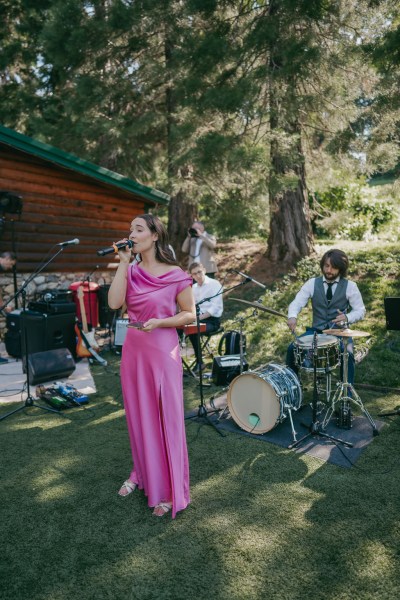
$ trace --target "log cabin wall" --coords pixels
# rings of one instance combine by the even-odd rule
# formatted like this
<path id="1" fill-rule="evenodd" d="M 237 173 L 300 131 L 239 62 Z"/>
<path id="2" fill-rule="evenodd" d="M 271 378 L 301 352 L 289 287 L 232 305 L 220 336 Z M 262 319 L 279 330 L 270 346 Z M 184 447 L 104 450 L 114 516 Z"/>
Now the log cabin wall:
<path id="1" fill-rule="evenodd" d="M 27 273 L 33 272 L 47 253 L 52 251 L 57 243 L 78 237 L 80 241 L 79 245 L 67 247 L 46 269 L 47 272 L 89 271 L 98 264 L 107 269 L 115 268 L 116 262 L 112 255 L 101 258 L 96 255 L 97 249 L 109 245 L 127 234 L 131 220 L 137 215 L 147 211 L 144 201 L 126 192 L 90 179 L 80 174 L 9 148 L 0 147 L 0 189 L 12 192 L 22 197 L 22 215 L 4 214 L 3 233 L 0 245 L 0 252 L 12 249 L 14 233 L 16 251 L 18 256 L 18 270 Z"/>
<path id="2" fill-rule="evenodd" d="M 0 126 L 0 156 L 0 191 L 10 192 L 22 198 L 22 214 L 12 214 L 2 210 L 0 202 L 0 216 L 2 223 L 0 230 L 0 252 L 15 250 L 18 258 L 17 269 L 17 289 L 44 262 L 56 253 L 58 243 L 76 238 L 80 240 L 79 245 L 67 246 L 26 288 L 26 303 L 38 297 L 44 289 L 67 289 L 72 282 L 82 280 L 90 274 L 90 280 L 102 285 L 110 283 L 119 260 L 112 254 L 105 257 L 97 257 L 97 250 L 110 245 L 128 234 L 131 220 L 137 215 L 146 212 L 159 203 L 168 204 L 167 195 L 67 154 Z M 0 287 L 5 302 L 14 294 L 13 273 L 0 273 Z M 0 339 L 4 338 L 5 320 L 0 315 Z M 68 167 L 63 166 L 62 160 L 67 160 Z M 17 306 L 21 308 L 20 297 Z"/>

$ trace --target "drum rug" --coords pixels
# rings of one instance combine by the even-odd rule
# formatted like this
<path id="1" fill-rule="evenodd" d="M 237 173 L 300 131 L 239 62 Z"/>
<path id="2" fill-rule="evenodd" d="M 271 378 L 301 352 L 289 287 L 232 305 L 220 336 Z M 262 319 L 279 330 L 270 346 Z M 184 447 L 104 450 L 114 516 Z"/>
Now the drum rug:
<path id="1" fill-rule="evenodd" d="M 362 416 L 353 417 L 351 429 L 343 429 L 336 426 L 334 417 L 327 426 L 326 434 L 353 444 L 352 448 L 318 435 L 311 435 L 292 450 L 298 454 L 305 453 L 329 463 L 348 468 L 352 467 L 363 451 L 374 439 L 372 427 L 368 420 Z M 293 443 L 293 438 L 289 417 L 271 430 L 263 434 L 253 434 L 240 428 L 232 418 L 219 418 L 214 414 L 209 413 L 209 418 L 219 430 L 233 432 L 286 448 Z M 312 409 L 310 405 L 305 405 L 298 411 L 292 413 L 296 439 L 299 440 L 309 432 L 309 426 L 312 421 Z M 197 417 L 197 411 L 192 411 L 185 416 L 196 422 L 204 422 L 204 420 Z M 376 426 L 379 432 L 386 423 L 374 419 Z"/>

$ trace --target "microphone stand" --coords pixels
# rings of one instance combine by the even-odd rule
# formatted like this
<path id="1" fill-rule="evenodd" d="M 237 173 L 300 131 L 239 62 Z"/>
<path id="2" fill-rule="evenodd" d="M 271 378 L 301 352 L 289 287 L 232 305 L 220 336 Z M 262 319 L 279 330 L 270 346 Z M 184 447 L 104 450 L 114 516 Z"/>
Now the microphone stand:
<path id="1" fill-rule="evenodd" d="M 205 298 L 196 304 L 196 316 L 197 338 L 197 346 L 198 356 L 200 360 L 199 379 L 200 399 L 200 403 L 196 417 L 197 419 L 204 419 L 207 424 L 215 428 L 218 433 L 224 438 L 226 434 L 219 430 L 217 426 L 209 417 L 205 406 L 203 390 L 204 384 L 203 385 L 202 362 L 201 342 L 200 335 L 200 308 L 201 304 L 240 286 L 244 285 L 249 282 L 246 280 L 225 290 L 221 284 L 221 290 L 210 297 Z M 187 417 L 190 418 L 196 418 L 194 417 Z"/>
<path id="2" fill-rule="evenodd" d="M 49 412 L 60 414 L 60 411 L 36 403 L 34 398 L 30 393 L 29 370 L 29 359 L 27 327 L 23 326 L 24 336 L 24 348 L 22 364 L 25 364 L 26 370 L 26 382 L 27 396 L 23 405 L 0 417 L 0 421 L 5 419 L 15 413 L 33 406 Z M 40 273 L 63 251 L 64 247 L 62 245 L 55 254 L 46 262 L 37 268 L 35 272 L 31 274 L 21 287 L 0 309 L 1 312 L 8 304 L 21 295 L 22 299 L 21 324 L 24 324 L 25 318 L 26 302 L 26 289 L 30 282 Z"/>
<path id="3" fill-rule="evenodd" d="M 313 345 L 313 389 L 312 412 L 312 423 L 309 425 L 301 424 L 309 429 L 309 433 L 288 446 L 289 450 L 295 448 L 305 440 L 312 436 L 319 436 L 344 445 L 351 448 L 353 444 L 329 435 L 322 431 L 321 423 L 318 421 L 317 408 L 319 397 L 317 382 L 317 370 L 318 348 L 317 346 L 318 342 L 318 336 L 317 332 L 314 332 Z"/>
<path id="4" fill-rule="evenodd" d="M 200 305 L 206 301 L 210 299 L 207 298 L 196 304 L 196 315 L 197 337 L 197 351 L 199 363 L 199 379 L 200 399 L 200 403 L 197 414 L 197 418 L 204 419 L 207 424 L 211 426 L 223 437 L 226 435 L 221 431 L 218 428 L 214 422 L 209 419 L 208 415 L 207 410 L 204 403 L 203 386 L 202 352 L 201 349 L 200 326 Z M 214 297 L 221 294 L 216 294 Z"/>
<path id="5" fill-rule="evenodd" d="M 82 280 L 83 288 L 86 281 L 88 284 L 88 295 L 89 313 L 89 317 L 90 325 L 93 329 L 95 328 L 97 324 L 93 327 L 92 305 L 91 300 L 91 277 L 96 270 L 98 269 L 99 265 L 96 265 L 89 274 L 85 276 Z"/>

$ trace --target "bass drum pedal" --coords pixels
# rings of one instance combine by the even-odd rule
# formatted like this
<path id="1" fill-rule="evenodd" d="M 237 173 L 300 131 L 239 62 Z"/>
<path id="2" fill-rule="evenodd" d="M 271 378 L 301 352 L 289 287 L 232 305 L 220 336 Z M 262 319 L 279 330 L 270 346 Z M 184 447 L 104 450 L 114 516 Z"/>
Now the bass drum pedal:
<path id="1" fill-rule="evenodd" d="M 344 429 L 352 429 L 352 413 L 350 404 L 349 400 L 341 400 L 339 408 L 337 412 L 337 427 Z"/>

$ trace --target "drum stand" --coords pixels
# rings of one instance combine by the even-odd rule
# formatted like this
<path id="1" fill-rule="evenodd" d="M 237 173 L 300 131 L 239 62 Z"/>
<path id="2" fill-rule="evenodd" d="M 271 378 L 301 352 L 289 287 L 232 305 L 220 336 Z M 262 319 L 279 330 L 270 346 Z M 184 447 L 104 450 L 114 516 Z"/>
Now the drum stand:
<path id="1" fill-rule="evenodd" d="M 318 356 L 317 349 L 317 337 L 318 335 L 315 331 L 313 342 L 313 390 L 312 413 L 312 422 L 309 426 L 302 423 L 303 426 L 308 427 L 309 433 L 304 436 L 300 439 L 289 445 L 288 448 L 291 449 L 295 448 L 305 440 L 312 436 L 317 436 L 329 439 L 335 443 L 340 443 L 348 447 L 353 447 L 353 444 L 329 435 L 322 431 L 323 427 L 320 422 L 319 424 L 317 412 L 318 397 L 317 374 L 317 360 Z"/>
<path id="2" fill-rule="evenodd" d="M 323 420 L 322 426 L 325 430 L 333 414 L 335 408 L 335 404 L 341 402 L 343 406 L 350 402 L 354 402 L 362 411 L 370 423 L 373 429 L 373 435 L 378 436 L 379 432 L 374 421 L 362 402 L 360 397 L 357 393 L 352 384 L 348 382 L 348 356 L 347 341 L 345 338 L 343 341 L 344 350 L 343 348 L 343 381 L 338 383 L 331 405 L 328 409 Z"/>

